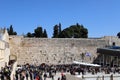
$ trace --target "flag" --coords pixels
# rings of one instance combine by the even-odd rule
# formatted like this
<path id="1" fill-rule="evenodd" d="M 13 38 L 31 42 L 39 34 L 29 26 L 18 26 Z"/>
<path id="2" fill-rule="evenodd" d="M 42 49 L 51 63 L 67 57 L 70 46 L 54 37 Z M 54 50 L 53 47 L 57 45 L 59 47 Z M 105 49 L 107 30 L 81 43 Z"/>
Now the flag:
<path id="1" fill-rule="evenodd" d="M 86 52 L 88 53 L 84 54 L 89 57 L 91 56 L 91 53 Z"/>

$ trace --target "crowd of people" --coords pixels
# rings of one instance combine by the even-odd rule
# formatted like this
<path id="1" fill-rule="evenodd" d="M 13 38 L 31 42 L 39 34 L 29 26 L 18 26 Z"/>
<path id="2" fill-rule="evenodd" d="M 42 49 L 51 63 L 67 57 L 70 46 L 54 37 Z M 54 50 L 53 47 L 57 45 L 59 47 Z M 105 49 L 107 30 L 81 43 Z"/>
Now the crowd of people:
<path id="1" fill-rule="evenodd" d="M 96 74 L 100 72 L 102 72 L 106 74 L 108 74 L 112 72 L 113 73 L 120 73 L 120 69 L 117 67 L 98 67 L 82 66 L 73 64 L 53 65 L 46 65 L 48 64 L 34 65 L 27 64 L 23 65 L 18 65 L 18 68 L 17 68 L 15 73 L 13 77 L 15 77 L 12 79 L 17 80 L 46 80 L 47 78 L 51 78 L 51 80 L 55 80 L 54 78 L 56 74 L 57 73 L 61 73 L 61 74 L 58 78 L 58 80 L 67 80 L 66 77 L 67 76 L 63 73 L 70 73 L 72 75 L 76 75 L 76 72 L 79 76 L 80 74 L 85 75 L 87 73 Z M 10 80 L 10 76 L 12 69 L 12 67 L 10 66 L 6 66 L 3 68 L 1 68 L 0 72 L 0 76 L 1 80 Z"/>
<path id="2" fill-rule="evenodd" d="M 57 68 L 53 65 L 50 66 L 46 64 L 42 64 L 38 66 L 34 65 L 27 64 L 20 66 L 19 64 L 18 67 L 17 66 L 14 76 L 13 74 L 13 79 L 16 80 L 46 80 L 46 78 L 52 78 L 50 79 L 54 80 L 54 76 L 56 75 L 56 72 L 61 72 L 61 76 L 57 78 L 59 79 L 57 80 L 66 80 L 66 77 L 64 73 L 64 70 L 61 70 L 65 68 L 62 68 L 62 67 L 58 69 L 59 68 Z M 11 70 L 12 72 L 12 67 L 6 66 L 3 68 L 1 68 L 0 73 L 0 80 L 12 80 L 10 78 Z"/>
<path id="3" fill-rule="evenodd" d="M 66 76 L 65 76 L 63 68 L 59 68 L 59 69 L 54 66 L 55 65 L 49 65 L 51 66 L 44 64 L 42 64 L 38 66 L 34 65 L 26 64 L 27 65 L 23 65 L 22 68 L 20 68 L 16 70 L 15 79 L 18 80 L 18 78 L 21 80 L 28 80 L 29 77 L 30 79 L 31 80 L 46 80 L 46 78 L 52 78 L 50 79 L 54 80 L 54 76 L 55 76 L 57 72 L 61 72 L 61 76 L 57 78 L 59 79 L 57 80 L 66 80 Z"/>
<path id="4" fill-rule="evenodd" d="M 10 75 L 12 70 L 12 66 L 4 66 L 6 67 L 1 67 L 0 74 L 0 79 L 3 80 L 10 80 Z"/>

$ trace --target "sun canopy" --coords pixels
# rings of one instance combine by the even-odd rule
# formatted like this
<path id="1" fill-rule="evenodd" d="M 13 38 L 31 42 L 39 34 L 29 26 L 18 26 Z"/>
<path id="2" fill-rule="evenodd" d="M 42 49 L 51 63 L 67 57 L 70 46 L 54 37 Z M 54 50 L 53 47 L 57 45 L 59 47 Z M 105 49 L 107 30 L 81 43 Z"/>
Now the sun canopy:
<path id="1" fill-rule="evenodd" d="M 101 65 L 88 63 L 83 62 L 73 61 L 74 64 L 76 64 L 88 66 L 100 67 Z"/>

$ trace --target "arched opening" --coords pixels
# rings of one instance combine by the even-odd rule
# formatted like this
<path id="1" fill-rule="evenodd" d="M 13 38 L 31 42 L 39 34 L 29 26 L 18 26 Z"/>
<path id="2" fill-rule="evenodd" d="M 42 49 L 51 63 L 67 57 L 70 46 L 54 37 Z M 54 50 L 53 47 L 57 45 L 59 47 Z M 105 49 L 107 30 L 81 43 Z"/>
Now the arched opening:
<path id="1" fill-rule="evenodd" d="M 116 43 L 114 42 L 113 41 L 112 46 L 116 46 Z"/>
<path id="2" fill-rule="evenodd" d="M 9 65 L 15 63 L 13 62 L 17 61 L 17 56 L 15 55 L 10 55 L 9 58 Z"/>

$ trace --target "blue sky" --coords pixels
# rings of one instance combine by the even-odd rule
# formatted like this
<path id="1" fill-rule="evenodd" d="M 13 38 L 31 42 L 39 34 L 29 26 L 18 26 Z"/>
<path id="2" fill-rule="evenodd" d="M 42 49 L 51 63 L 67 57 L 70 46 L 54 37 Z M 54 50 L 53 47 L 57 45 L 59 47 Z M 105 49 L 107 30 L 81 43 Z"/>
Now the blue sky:
<path id="1" fill-rule="evenodd" d="M 95 37 L 112 36 L 116 36 L 116 35 L 120 30 L 120 0 L 0 0 L 0 27 L 8 27 L 11 25 L 13 25 L 14 30 L 20 35 L 24 33 L 25 34 L 28 32 L 34 32 L 34 29 L 38 27 L 38 26 L 42 26 L 42 28 L 47 30 L 48 36 L 51 37 L 53 33 L 53 25 L 61 23 L 62 25 L 62 29 L 64 29 L 69 26 L 78 23 L 84 25 L 88 30 L 89 31 L 88 36 L 91 37 Z"/>

